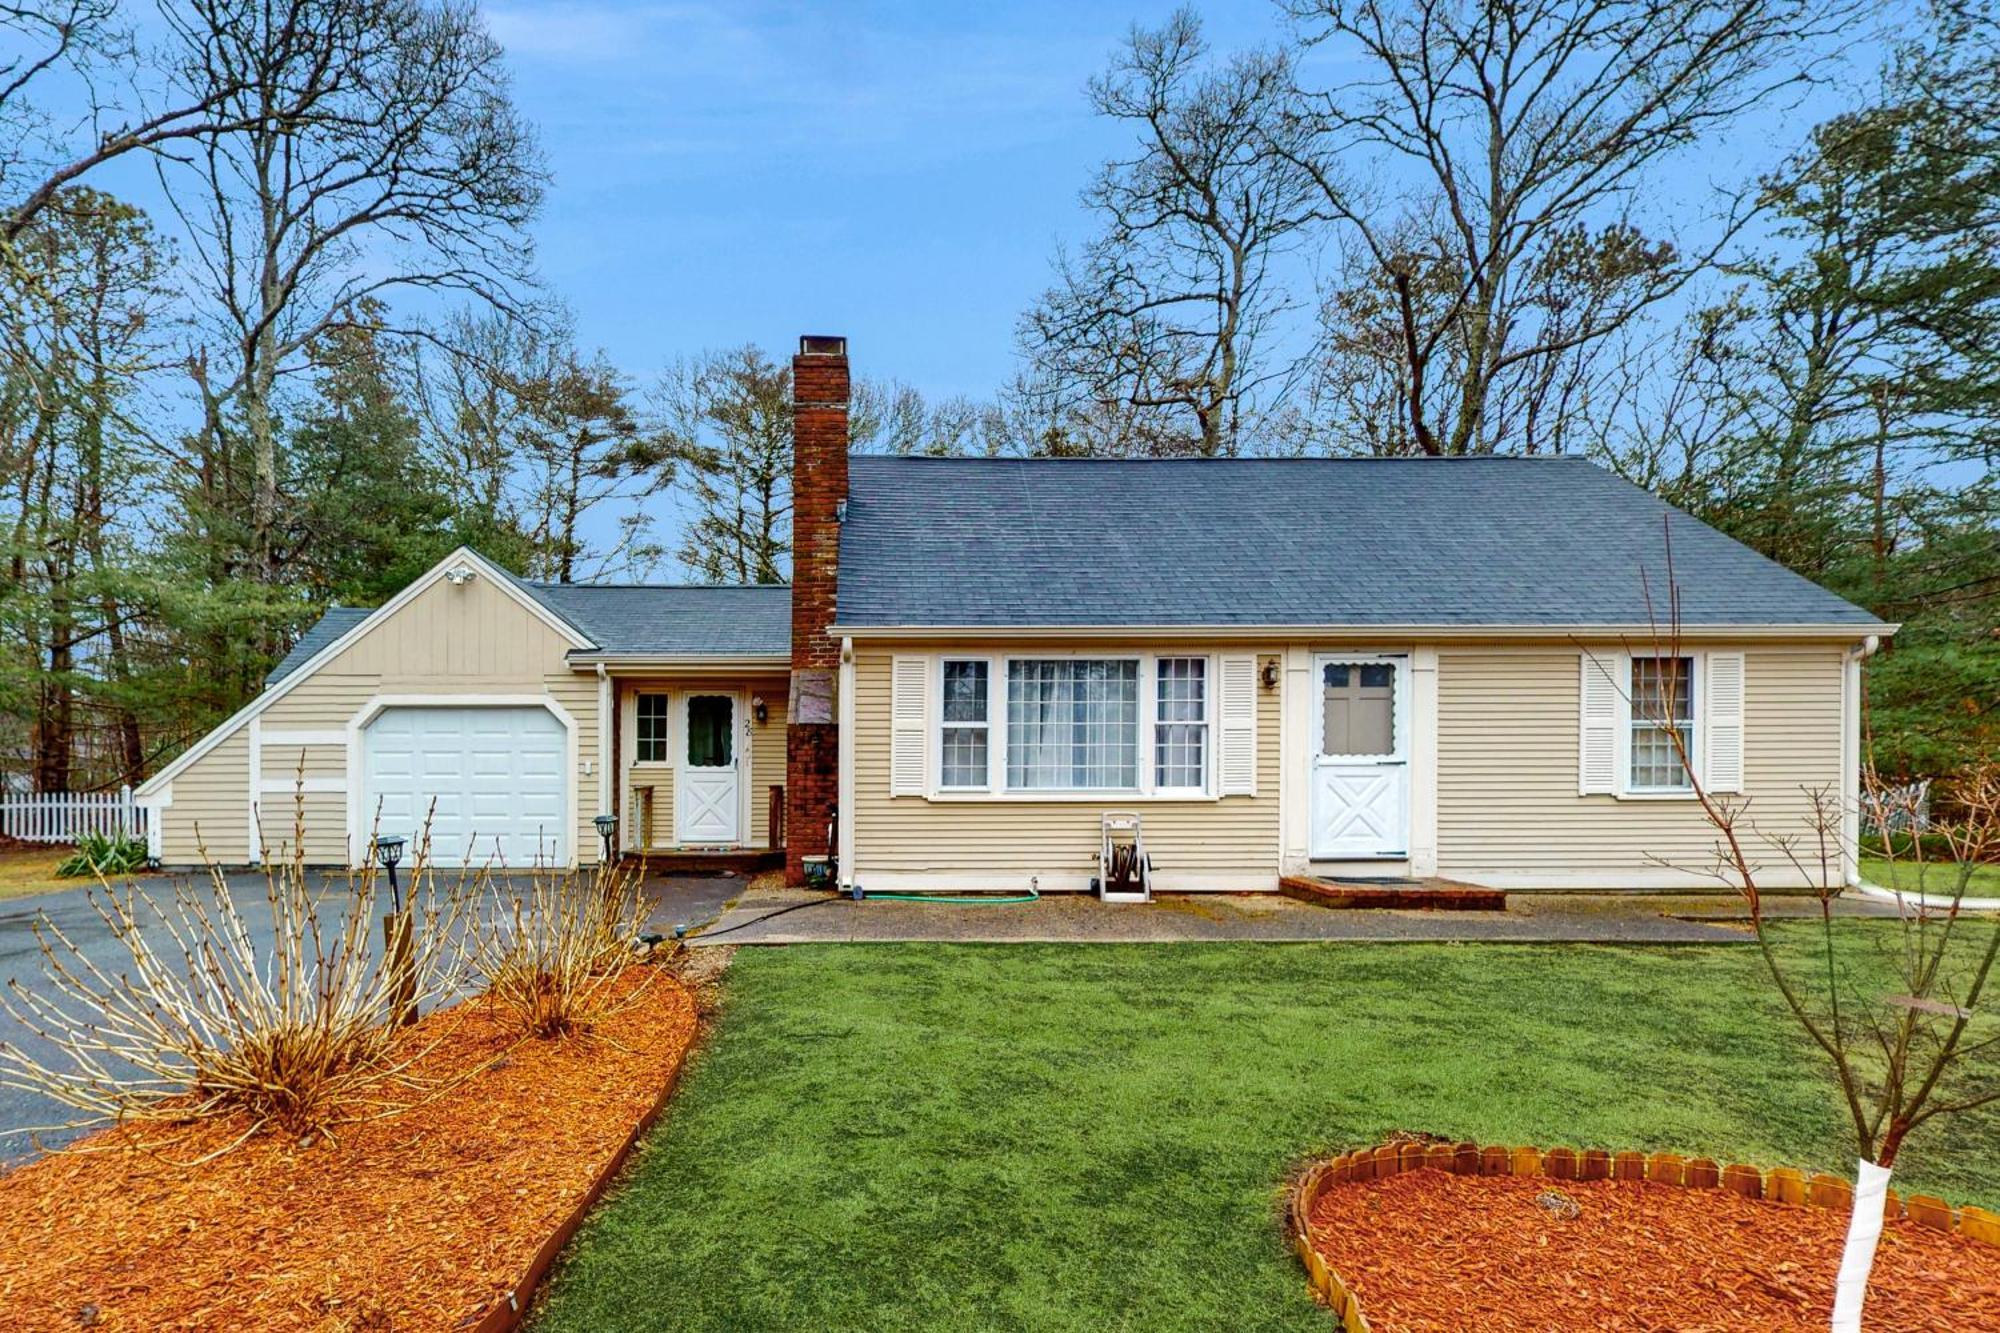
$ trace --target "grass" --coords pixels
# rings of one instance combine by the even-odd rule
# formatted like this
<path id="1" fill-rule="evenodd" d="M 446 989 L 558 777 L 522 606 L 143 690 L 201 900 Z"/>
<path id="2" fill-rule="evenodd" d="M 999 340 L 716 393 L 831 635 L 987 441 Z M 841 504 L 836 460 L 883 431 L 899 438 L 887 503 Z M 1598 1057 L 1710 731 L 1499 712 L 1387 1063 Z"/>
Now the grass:
<path id="1" fill-rule="evenodd" d="M 1367 1142 L 1398 1127 L 1494 1142 L 1675 1149 L 1735 1160 L 1853 1171 L 1845 1130 L 1822 1069 L 1773 1004 L 1751 948 L 1243 943 L 1146 946 L 824 946 L 741 950 L 727 976 L 722 1022 L 621 1189 L 593 1214 L 560 1269 L 533 1333 L 604 1329 L 1328 1329 L 1278 1231 L 1283 1180 L 1309 1154 Z M 1897 1185 L 1991 1207 L 2000 1201 L 2000 1116 L 1980 1115 L 1913 1141 Z M 1843 928 L 1843 947 L 1864 967 L 1888 938 L 1881 923 Z"/>
<path id="2" fill-rule="evenodd" d="M 54 867 L 73 853 L 74 848 L 67 846 L 49 847 L 11 848 L 0 851 L 0 900 L 33 895 L 82 886 L 95 881 L 86 878 L 57 878 Z"/>
<path id="3" fill-rule="evenodd" d="M 1920 876 L 1919 865 L 1903 857 L 1893 861 L 1864 855 L 1860 860 L 1861 875 L 1866 882 L 1882 887 L 1911 891 L 1922 888 L 1929 893 L 1949 896 L 1959 883 L 1957 867 L 1948 863 L 1931 863 Z M 1983 864 L 1974 866 L 1966 892 L 1968 897 L 2000 897 L 2000 864 Z"/>

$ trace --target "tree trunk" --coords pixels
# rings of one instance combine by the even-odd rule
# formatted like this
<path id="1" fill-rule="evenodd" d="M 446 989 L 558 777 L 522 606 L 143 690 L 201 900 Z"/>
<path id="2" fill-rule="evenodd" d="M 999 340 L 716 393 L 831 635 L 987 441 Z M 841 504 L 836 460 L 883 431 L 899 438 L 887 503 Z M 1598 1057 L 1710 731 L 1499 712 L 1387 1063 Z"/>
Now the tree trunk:
<path id="1" fill-rule="evenodd" d="M 1836 1281 L 1835 1305 L 1830 1326 L 1833 1333 L 1861 1333 L 1863 1308 L 1870 1274 L 1884 1220 L 1888 1182 L 1892 1174 L 1890 1166 L 1859 1160 L 1852 1213 Z"/>

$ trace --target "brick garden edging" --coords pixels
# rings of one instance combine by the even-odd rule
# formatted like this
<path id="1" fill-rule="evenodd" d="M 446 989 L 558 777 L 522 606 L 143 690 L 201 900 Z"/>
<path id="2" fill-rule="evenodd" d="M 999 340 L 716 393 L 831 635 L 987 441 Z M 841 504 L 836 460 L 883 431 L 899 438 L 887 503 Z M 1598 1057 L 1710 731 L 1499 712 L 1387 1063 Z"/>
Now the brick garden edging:
<path id="1" fill-rule="evenodd" d="M 1372 1180 L 1427 1167 L 1462 1175 L 1539 1177 L 1555 1181 L 1644 1180 L 1696 1189 L 1725 1189 L 1747 1198 L 1841 1210 L 1852 1208 L 1853 1187 L 1846 1179 L 1826 1173 L 1809 1175 L 1794 1168 L 1762 1169 L 1670 1153 L 1610 1152 L 1600 1149 L 1540 1148 L 1437 1143 L 1404 1140 L 1358 1150 L 1313 1163 L 1299 1176 L 1287 1206 L 1292 1243 L 1307 1271 L 1310 1289 L 1324 1301 L 1349 1333 L 1370 1333 L 1358 1298 L 1312 1247 L 1309 1228 L 1312 1214 L 1326 1192 L 1336 1185 Z M 1912 1222 L 2000 1247 L 2000 1215 L 1972 1206 L 1955 1209 L 1941 1199 L 1921 1194 L 1900 1198 L 1893 1189 L 1888 1196 L 1884 1220 L 1907 1216 Z"/>

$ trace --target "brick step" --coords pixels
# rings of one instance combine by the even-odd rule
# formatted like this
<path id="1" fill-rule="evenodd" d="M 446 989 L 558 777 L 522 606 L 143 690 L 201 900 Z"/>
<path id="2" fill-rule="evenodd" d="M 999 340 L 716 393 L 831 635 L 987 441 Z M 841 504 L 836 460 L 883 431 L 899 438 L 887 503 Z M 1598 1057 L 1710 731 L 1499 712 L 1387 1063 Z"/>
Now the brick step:
<path id="1" fill-rule="evenodd" d="M 1505 891 L 1436 878 L 1401 884 L 1365 884 L 1312 876 L 1286 875 L 1280 879 L 1280 892 L 1289 897 L 1323 907 L 1339 909 L 1500 911 L 1507 909 Z"/>
<path id="2" fill-rule="evenodd" d="M 748 876 L 783 867 L 785 858 L 783 849 L 754 848 L 738 850 L 710 849 L 627 851 L 621 858 L 627 864 L 641 864 L 648 873 L 713 874 L 726 871 Z"/>

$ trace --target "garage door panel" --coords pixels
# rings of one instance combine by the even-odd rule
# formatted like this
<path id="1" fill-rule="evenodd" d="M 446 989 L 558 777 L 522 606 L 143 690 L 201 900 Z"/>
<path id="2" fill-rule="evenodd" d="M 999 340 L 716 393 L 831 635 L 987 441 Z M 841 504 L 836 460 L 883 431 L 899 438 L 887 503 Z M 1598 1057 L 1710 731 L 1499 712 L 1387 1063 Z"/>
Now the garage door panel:
<path id="1" fill-rule="evenodd" d="M 382 799 L 382 833 L 418 837 L 426 811 L 430 813 L 433 860 L 440 865 L 501 863 L 512 866 L 565 861 L 569 794 L 565 736 L 561 725 L 547 709 L 536 707 L 412 706 L 385 709 L 369 727 L 365 743 L 366 800 Z"/>

